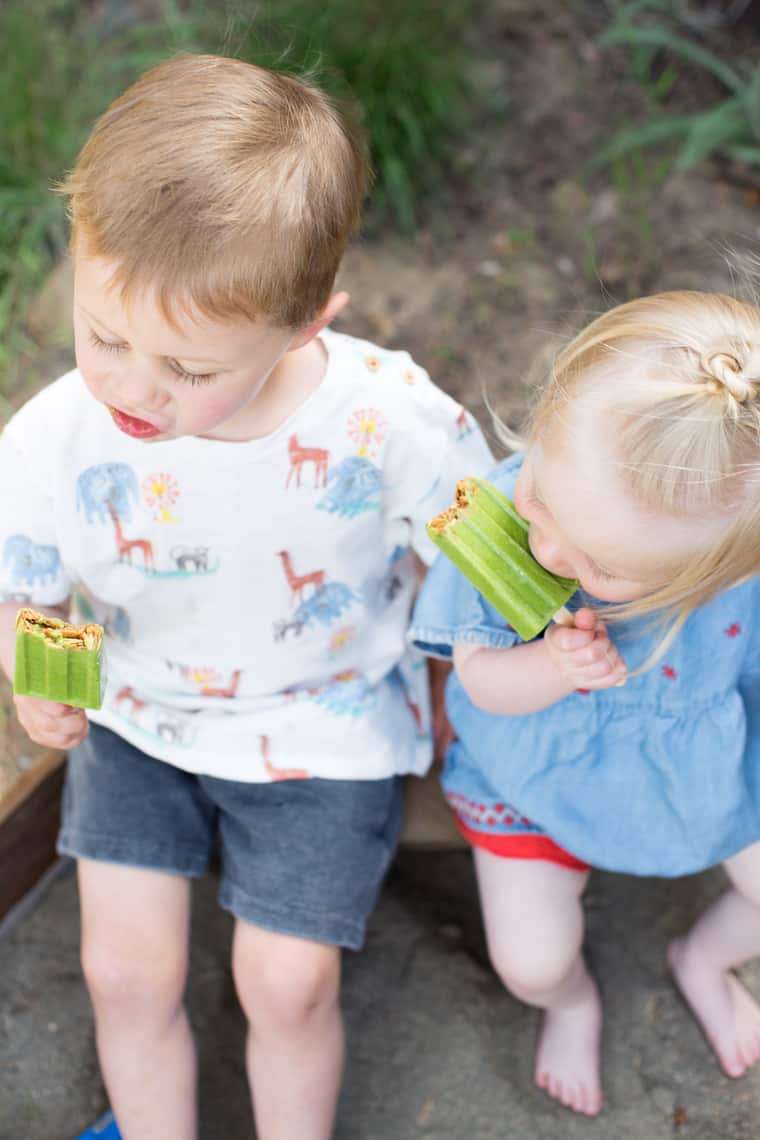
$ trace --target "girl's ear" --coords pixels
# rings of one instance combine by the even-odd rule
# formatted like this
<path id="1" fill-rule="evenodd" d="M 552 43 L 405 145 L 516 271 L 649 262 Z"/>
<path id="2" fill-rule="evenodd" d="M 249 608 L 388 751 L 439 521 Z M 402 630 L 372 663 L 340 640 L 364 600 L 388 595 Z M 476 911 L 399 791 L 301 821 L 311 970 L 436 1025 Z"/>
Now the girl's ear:
<path id="1" fill-rule="evenodd" d="M 343 310 L 350 300 L 349 294 L 344 291 L 332 295 L 327 304 L 317 318 L 304 328 L 297 332 L 287 351 L 292 351 L 304 346 L 335 319 L 338 314 Z"/>

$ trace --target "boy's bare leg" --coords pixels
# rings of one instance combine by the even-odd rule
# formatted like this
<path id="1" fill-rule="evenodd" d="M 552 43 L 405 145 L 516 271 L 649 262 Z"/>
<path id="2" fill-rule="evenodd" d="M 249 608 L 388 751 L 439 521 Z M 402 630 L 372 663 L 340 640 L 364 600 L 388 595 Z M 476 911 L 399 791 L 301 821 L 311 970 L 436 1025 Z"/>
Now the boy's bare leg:
<path id="1" fill-rule="evenodd" d="M 189 882 L 175 875 L 82 859 L 78 865 L 82 921 L 82 963 L 95 1012 L 97 1045 L 103 1077 L 123 1140 L 196 1140 L 196 1068 L 194 1044 L 182 1002 L 187 970 L 190 899 Z"/>
<path id="2" fill-rule="evenodd" d="M 247 1058 L 258 1140 L 327 1140 L 332 1134 L 344 1062 L 343 1023 L 339 1005 L 340 955 L 339 948 L 273 932 L 237 921 L 233 946 L 233 971 L 240 1000 L 249 1022 Z"/>
<path id="3" fill-rule="evenodd" d="M 602 1012 L 597 987 L 587 970 L 581 952 L 584 924 L 581 899 L 588 875 L 545 861 L 501 858 L 477 847 L 474 854 L 489 949 L 494 967 L 507 988 L 519 998 L 546 1011 L 535 1062 L 535 1082 L 563 1104 L 578 1112 L 596 1116 L 602 1104 L 599 1070 L 599 1058 Z"/>
<path id="4" fill-rule="evenodd" d="M 711 905 L 686 936 L 672 941 L 667 955 L 677 984 L 701 1025 L 726 1074 L 731 1077 L 740 1077 L 760 1059 L 760 1007 L 731 971 L 751 959 L 760 956 L 760 843 L 756 843 L 727 861 L 724 866 L 733 886 Z"/>

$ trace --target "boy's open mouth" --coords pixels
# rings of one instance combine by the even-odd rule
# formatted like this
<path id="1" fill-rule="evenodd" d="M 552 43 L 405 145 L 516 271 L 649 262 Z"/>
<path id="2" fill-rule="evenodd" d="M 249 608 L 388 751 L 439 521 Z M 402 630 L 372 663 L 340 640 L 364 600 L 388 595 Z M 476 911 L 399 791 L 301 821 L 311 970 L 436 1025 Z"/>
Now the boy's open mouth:
<path id="1" fill-rule="evenodd" d="M 150 423 L 127 414 L 109 405 L 108 410 L 117 428 L 131 437 L 145 439 L 160 434 L 160 429 Z"/>

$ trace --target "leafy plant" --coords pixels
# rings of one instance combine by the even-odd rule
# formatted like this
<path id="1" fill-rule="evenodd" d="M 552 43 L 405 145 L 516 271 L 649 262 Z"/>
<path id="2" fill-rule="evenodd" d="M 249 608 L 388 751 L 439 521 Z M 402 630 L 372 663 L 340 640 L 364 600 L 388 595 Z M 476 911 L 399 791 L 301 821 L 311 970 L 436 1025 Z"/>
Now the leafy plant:
<path id="1" fill-rule="evenodd" d="M 600 41 L 605 46 L 623 46 L 632 49 L 635 61 L 635 72 L 639 81 L 651 83 L 650 91 L 657 97 L 669 92 L 677 65 L 690 66 L 710 75 L 725 93 L 709 106 L 699 110 L 667 116 L 658 113 L 646 123 L 620 130 L 596 160 L 602 165 L 633 151 L 661 143 L 677 144 L 674 159 L 675 169 L 686 170 L 715 154 L 760 166 L 760 63 L 739 59 L 730 63 L 682 32 L 672 5 L 658 0 L 640 0 L 621 7 Z M 662 74 L 669 74 L 667 88 L 658 90 L 654 74 L 655 61 L 664 57 L 669 63 Z"/>

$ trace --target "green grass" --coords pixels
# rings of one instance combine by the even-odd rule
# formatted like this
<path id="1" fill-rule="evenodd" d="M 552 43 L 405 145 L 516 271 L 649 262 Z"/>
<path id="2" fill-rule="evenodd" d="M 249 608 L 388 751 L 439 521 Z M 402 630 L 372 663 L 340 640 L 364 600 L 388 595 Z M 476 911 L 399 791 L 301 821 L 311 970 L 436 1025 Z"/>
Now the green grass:
<path id="1" fill-rule="evenodd" d="M 65 204 L 49 188 L 73 162 L 95 118 L 135 76 L 161 59 L 182 50 L 220 52 L 291 72 L 308 74 L 337 95 L 352 97 L 362 109 L 376 175 L 369 211 L 370 230 L 387 223 L 408 234 L 415 228 L 422 207 L 448 177 L 453 148 L 466 126 L 474 89 L 468 74 L 464 35 L 473 15 L 472 0 L 450 0 L 441 6 L 430 0 L 275 0 L 254 9 L 225 0 L 162 0 L 160 20 L 144 25 L 104 23 L 97 27 L 82 0 L 4 0 L 0 6 L 0 42 L 4 47 L 0 84 L 0 395 L 13 383 L 13 362 L 26 345 L 22 322 L 30 297 L 66 246 Z"/>
<path id="2" fill-rule="evenodd" d="M 676 169 L 686 171 L 712 156 L 719 155 L 753 165 L 760 165 L 760 63 L 732 55 L 728 61 L 697 41 L 694 31 L 680 19 L 674 5 L 663 0 L 634 0 L 620 6 L 600 41 L 605 46 L 630 48 L 633 75 L 652 97 L 653 110 L 647 122 L 620 130 L 598 156 L 598 163 L 606 164 L 630 153 L 654 146 L 668 146 Z M 714 93 L 712 99 L 700 109 L 683 113 L 665 114 L 663 108 L 678 76 L 686 69 L 711 79 L 707 89 Z"/>

